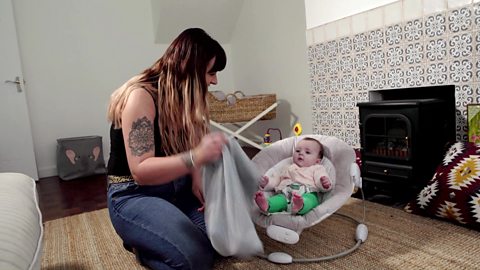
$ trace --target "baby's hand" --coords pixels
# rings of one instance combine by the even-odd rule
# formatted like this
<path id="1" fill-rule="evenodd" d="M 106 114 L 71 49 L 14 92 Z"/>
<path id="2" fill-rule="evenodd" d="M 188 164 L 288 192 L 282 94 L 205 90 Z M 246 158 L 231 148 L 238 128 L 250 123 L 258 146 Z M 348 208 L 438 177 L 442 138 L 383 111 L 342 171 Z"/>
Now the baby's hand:
<path id="1" fill-rule="evenodd" d="M 265 176 L 262 176 L 260 181 L 259 184 L 260 188 L 262 188 L 262 189 L 266 187 L 264 186 L 268 186 L 267 185 L 269 181 L 269 180 L 268 176 L 264 175 Z"/>
<path id="2" fill-rule="evenodd" d="M 327 176 L 323 176 L 321 177 L 320 178 L 321 183 L 323 187 L 323 188 L 328 189 L 330 188 L 331 184 L 331 183 L 328 177 Z"/>

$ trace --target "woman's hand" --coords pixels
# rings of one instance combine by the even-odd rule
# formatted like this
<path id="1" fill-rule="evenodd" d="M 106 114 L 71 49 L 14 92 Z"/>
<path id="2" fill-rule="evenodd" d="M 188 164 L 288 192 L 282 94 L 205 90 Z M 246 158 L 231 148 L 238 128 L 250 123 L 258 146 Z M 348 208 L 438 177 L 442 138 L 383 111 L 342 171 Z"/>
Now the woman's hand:
<path id="1" fill-rule="evenodd" d="M 227 139 L 223 133 L 219 132 L 216 132 L 205 135 L 202 139 L 200 143 L 193 151 L 195 165 L 202 166 L 200 165 L 218 160 L 221 156 L 223 146 L 227 143 Z"/>
<path id="2" fill-rule="evenodd" d="M 192 170 L 192 192 L 197 198 L 201 204 L 202 206 L 197 210 L 200 211 L 204 211 L 205 207 L 205 200 L 204 202 L 201 174 L 201 170 L 198 168 L 196 168 Z"/>
<path id="3" fill-rule="evenodd" d="M 220 132 L 216 132 L 205 135 L 202 139 L 200 143 L 197 147 L 193 149 L 193 156 L 195 167 L 192 171 L 192 192 L 198 199 L 202 205 L 197 211 L 204 211 L 205 206 L 204 205 L 205 201 L 203 195 L 203 188 L 201 176 L 201 166 L 207 163 L 212 162 L 217 160 L 221 157 L 223 146 L 226 144 L 227 140 L 224 134 Z"/>

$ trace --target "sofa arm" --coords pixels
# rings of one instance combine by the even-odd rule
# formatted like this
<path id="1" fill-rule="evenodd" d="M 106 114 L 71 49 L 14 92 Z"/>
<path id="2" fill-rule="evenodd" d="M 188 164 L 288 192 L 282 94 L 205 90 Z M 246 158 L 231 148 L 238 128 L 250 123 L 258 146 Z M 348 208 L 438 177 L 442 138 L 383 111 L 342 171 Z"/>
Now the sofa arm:
<path id="1" fill-rule="evenodd" d="M 38 195 L 36 191 L 36 185 L 34 180 L 28 176 L 18 173 L 0 173 L 0 269 L 40 269 L 43 231 L 42 218 L 38 203 Z"/>

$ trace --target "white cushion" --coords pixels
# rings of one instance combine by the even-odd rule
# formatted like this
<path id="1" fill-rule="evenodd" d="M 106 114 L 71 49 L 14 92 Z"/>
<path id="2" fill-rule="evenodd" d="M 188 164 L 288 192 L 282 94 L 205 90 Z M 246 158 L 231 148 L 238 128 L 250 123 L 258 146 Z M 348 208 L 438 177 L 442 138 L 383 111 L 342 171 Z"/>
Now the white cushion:
<path id="1" fill-rule="evenodd" d="M 23 174 L 17 173 L 0 173 L 0 269 L 40 269 L 43 231 L 42 218 L 38 203 L 38 198 L 35 181 L 31 178 Z"/>

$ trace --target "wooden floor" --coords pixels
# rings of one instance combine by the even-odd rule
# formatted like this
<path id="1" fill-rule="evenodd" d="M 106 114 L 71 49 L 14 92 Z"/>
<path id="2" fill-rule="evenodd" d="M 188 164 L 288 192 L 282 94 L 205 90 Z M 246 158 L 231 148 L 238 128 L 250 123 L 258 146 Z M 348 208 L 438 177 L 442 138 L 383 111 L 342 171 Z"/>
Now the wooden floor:
<path id="1" fill-rule="evenodd" d="M 64 181 L 57 177 L 41 178 L 37 183 L 37 189 L 39 196 L 39 201 L 40 207 L 43 217 L 43 221 L 47 221 L 73 215 L 105 208 L 107 207 L 106 175 L 97 175 L 96 176 L 86 177 L 68 181 Z M 251 159 L 259 150 L 245 146 L 243 149 Z"/>
<path id="2" fill-rule="evenodd" d="M 106 175 L 95 175 L 97 176 L 86 177 L 68 181 L 64 181 L 57 177 L 42 178 L 37 183 L 37 189 L 39 196 L 39 204 L 43 217 L 43 221 L 46 221 L 100 209 L 107 207 L 106 198 Z"/>

